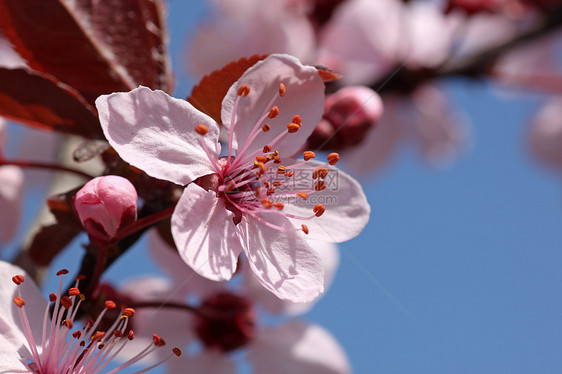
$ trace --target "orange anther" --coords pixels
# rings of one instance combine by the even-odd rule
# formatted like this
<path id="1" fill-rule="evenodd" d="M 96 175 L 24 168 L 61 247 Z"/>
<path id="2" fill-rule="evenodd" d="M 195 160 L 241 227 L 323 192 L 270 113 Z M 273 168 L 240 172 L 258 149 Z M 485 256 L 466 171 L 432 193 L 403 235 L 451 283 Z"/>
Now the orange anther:
<path id="1" fill-rule="evenodd" d="M 180 349 L 176 347 L 175 346 L 172 350 L 172 351 L 177 357 L 181 356 L 182 353 Z"/>
<path id="2" fill-rule="evenodd" d="M 320 167 L 313 171 L 313 179 L 320 178 L 325 179 L 329 171 L 327 168 Z"/>
<path id="3" fill-rule="evenodd" d="M 325 207 L 321 204 L 319 203 L 314 206 L 313 211 L 317 217 L 320 217 L 325 211 Z"/>
<path id="4" fill-rule="evenodd" d="M 94 341 L 99 339 L 100 340 L 105 336 L 105 332 L 99 331 L 97 331 L 92 335 L 91 340 Z"/>
<path id="5" fill-rule="evenodd" d="M 119 330 L 115 330 L 114 329 L 113 334 L 115 337 L 119 337 L 119 338 L 123 336 L 123 332 L 122 332 Z"/>
<path id="6" fill-rule="evenodd" d="M 268 161 L 266 157 L 262 156 L 257 156 L 256 159 L 257 163 L 258 162 L 264 163 Z"/>
<path id="7" fill-rule="evenodd" d="M 314 152 L 310 151 L 305 151 L 303 154 L 304 160 L 307 161 L 311 159 L 316 157 L 316 154 Z"/>
<path id="8" fill-rule="evenodd" d="M 288 177 L 292 177 L 293 176 L 295 172 L 293 171 L 289 171 L 291 172 L 287 172 L 286 175 Z"/>
<path id="9" fill-rule="evenodd" d="M 321 191 L 325 189 L 326 189 L 327 185 L 325 181 L 320 180 L 318 181 L 317 181 L 314 187 L 315 190 L 317 191 Z"/>
<path id="10" fill-rule="evenodd" d="M 300 115 L 295 115 L 292 120 L 292 122 L 298 125 L 300 126 L 298 127 L 302 126 L 302 119 Z"/>
<path id="11" fill-rule="evenodd" d="M 78 288 L 71 288 L 68 290 L 68 294 L 71 296 L 76 296 L 80 294 L 80 292 Z"/>
<path id="12" fill-rule="evenodd" d="M 272 205 L 275 206 L 277 208 L 279 209 L 277 210 L 282 210 L 284 208 L 284 204 L 279 202 L 277 202 Z"/>
<path id="13" fill-rule="evenodd" d="M 294 123 L 291 123 L 287 125 L 288 132 L 291 133 L 295 133 L 299 130 L 300 126 L 298 124 Z"/>
<path id="14" fill-rule="evenodd" d="M 257 162 L 257 161 L 254 163 L 257 168 L 259 168 L 259 172 L 257 173 L 264 174 L 266 171 L 266 167 L 264 163 L 262 162 Z"/>
<path id="15" fill-rule="evenodd" d="M 129 330 L 128 334 L 128 338 L 129 340 L 133 340 L 134 338 L 134 332 L 133 330 Z"/>
<path id="16" fill-rule="evenodd" d="M 279 90 L 279 94 L 282 98 L 284 96 L 286 92 L 286 88 L 284 84 L 282 83 L 280 83 Z"/>
<path id="17" fill-rule="evenodd" d="M 53 293 L 50 293 L 49 296 L 49 301 L 52 302 L 56 301 L 57 297 L 57 295 Z"/>
<path id="18" fill-rule="evenodd" d="M 267 190 L 266 195 L 269 196 L 270 196 L 275 193 L 275 188 L 270 188 L 268 189 Z"/>
<path id="19" fill-rule="evenodd" d="M 309 230 L 307 226 L 308 225 L 304 225 L 303 223 L 302 227 L 302 231 L 306 234 L 309 234 Z"/>
<path id="20" fill-rule="evenodd" d="M 265 147 L 264 145 L 263 152 L 264 153 L 272 152 L 270 151 L 272 150 L 271 146 L 267 145 Z"/>
<path id="21" fill-rule="evenodd" d="M 283 185 L 284 184 L 280 181 L 273 181 L 273 186 L 278 187 Z"/>
<path id="22" fill-rule="evenodd" d="M 273 106 L 270 111 L 268 115 L 269 118 L 272 119 L 277 117 L 279 113 L 279 108 L 277 106 Z"/>
<path id="23" fill-rule="evenodd" d="M 338 153 L 330 153 L 327 157 L 327 159 L 330 165 L 334 165 L 335 164 L 339 161 L 340 157 Z"/>
<path id="24" fill-rule="evenodd" d="M 16 305 L 20 308 L 24 306 L 25 305 L 25 301 L 20 297 L 14 297 L 14 299 L 13 300 Z"/>
<path id="25" fill-rule="evenodd" d="M 301 197 L 302 199 L 307 200 L 308 196 L 309 195 L 305 192 L 300 192 L 296 194 L 298 195 L 297 196 Z"/>
<path id="26" fill-rule="evenodd" d="M 265 123 L 262 127 L 262 131 L 264 132 L 268 132 L 270 129 L 270 125 L 266 123 L 266 125 Z"/>
<path id="27" fill-rule="evenodd" d="M 66 269 L 63 269 L 59 270 L 56 274 L 57 276 L 64 275 L 68 274 L 70 272 Z"/>
<path id="28" fill-rule="evenodd" d="M 60 300 L 60 301 L 62 305 L 65 309 L 69 309 L 72 305 L 72 303 L 71 299 L 67 296 L 63 296 Z"/>
<path id="29" fill-rule="evenodd" d="M 134 316 L 135 312 L 136 311 L 132 308 L 125 308 L 123 311 L 123 315 L 129 317 L 130 317 Z"/>
<path id="30" fill-rule="evenodd" d="M 77 330 L 73 332 L 72 335 L 74 338 L 78 339 L 82 336 L 82 332 L 81 330 Z"/>
<path id="31" fill-rule="evenodd" d="M 245 85 L 240 86 L 239 90 L 238 91 L 238 95 L 244 97 L 246 97 L 250 92 L 250 88 L 249 86 L 244 84 Z"/>
<path id="32" fill-rule="evenodd" d="M 209 130 L 207 126 L 203 124 L 199 124 L 195 127 L 195 131 L 200 135 L 203 136 L 207 134 Z"/>
<path id="33" fill-rule="evenodd" d="M 105 303 L 105 305 L 107 309 L 111 309 L 116 308 L 116 303 L 111 300 L 106 300 Z"/>
<path id="34" fill-rule="evenodd" d="M 19 285 L 24 282 L 24 278 L 23 275 L 17 275 L 13 277 L 12 276 L 12 281 L 17 285 Z"/>
<path id="35" fill-rule="evenodd" d="M 158 335 L 154 334 L 153 335 L 153 342 L 156 346 L 160 346 L 161 344 L 162 340 Z"/>
<path id="36" fill-rule="evenodd" d="M 281 158 L 279 156 L 275 156 L 273 159 L 275 164 L 278 164 L 282 162 Z"/>
<path id="37" fill-rule="evenodd" d="M 285 166 L 281 165 L 279 165 L 278 168 L 277 172 L 279 173 L 277 174 L 285 174 L 286 170 Z"/>

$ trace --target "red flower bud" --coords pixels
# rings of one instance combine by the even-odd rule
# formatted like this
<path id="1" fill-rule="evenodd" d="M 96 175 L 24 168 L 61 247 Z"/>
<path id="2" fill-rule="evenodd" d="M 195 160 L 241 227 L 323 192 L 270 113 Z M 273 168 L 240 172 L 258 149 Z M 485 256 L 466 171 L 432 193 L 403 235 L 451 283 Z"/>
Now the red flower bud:
<path id="1" fill-rule="evenodd" d="M 105 176 L 92 179 L 79 190 L 75 196 L 74 202 L 74 206 L 79 218 L 92 241 L 106 243 L 114 239 L 119 231 L 136 221 L 137 213 L 137 193 L 134 187 L 127 179 L 117 176 Z"/>
<path id="2" fill-rule="evenodd" d="M 346 148 L 359 144 L 366 134 L 378 121 L 382 115 L 383 111 L 383 105 L 380 96 L 374 91 L 366 87 L 360 86 L 349 86 L 341 89 L 335 93 L 326 97 L 324 114 L 322 119 L 313 133 L 308 139 L 308 149 L 326 149 L 340 151 Z"/>

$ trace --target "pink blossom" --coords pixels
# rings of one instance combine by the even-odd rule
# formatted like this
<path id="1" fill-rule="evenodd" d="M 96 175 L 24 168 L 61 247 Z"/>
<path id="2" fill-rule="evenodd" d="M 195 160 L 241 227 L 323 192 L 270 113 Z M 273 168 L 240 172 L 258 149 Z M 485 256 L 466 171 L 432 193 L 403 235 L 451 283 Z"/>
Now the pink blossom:
<path id="1" fill-rule="evenodd" d="M 194 76 L 200 77 L 222 67 L 231 61 L 256 54 L 287 53 L 305 61 L 311 60 L 315 45 L 315 37 L 313 28 L 305 12 L 306 7 L 294 0 L 269 0 L 266 7 L 260 0 L 213 0 L 213 17 L 199 26 L 190 40 L 186 55 L 189 69 Z"/>
<path id="2" fill-rule="evenodd" d="M 558 171 L 562 170 L 562 97 L 558 96 L 550 99 L 538 112 L 533 120 L 529 131 L 528 142 L 531 151 L 536 158 L 542 163 Z"/>
<path id="3" fill-rule="evenodd" d="M 385 113 L 376 128 L 370 132 L 361 145 L 347 153 L 345 159 L 351 167 L 363 172 L 378 169 L 385 165 L 404 141 L 414 142 L 424 159 L 434 166 L 443 165 L 454 157 L 468 140 L 469 134 L 469 126 L 466 117 L 460 112 L 455 109 L 440 90 L 432 86 L 423 86 L 411 94 L 408 98 L 397 96 L 385 97 L 384 103 Z"/>
<path id="4" fill-rule="evenodd" d="M 8 263 L 0 262 L 0 273 L 4 279 L 0 287 L 1 306 L 0 345 L 0 371 L 7 373 L 49 373 L 62 372 L 70 374 L 86 373 L 101 373 L 123 347 L 135 337 L 133 333 L 126 334 L 129 320 L 135 313 L 131 308 L 122 309 L 120 315 L 109 329 L 102 331 L 98 330 L 99 323 L 107 311 L 116 307 L 114 302 L 106 300 L 105 307 L 97 319 L 83 329 L 74 329 L 74 320 L 82 301 L 83 296 L 78 289 L 79 281 L 68 291 L 68 295 L 62 295 L 63 275 L 69 272 L 61 269 L 57 274 L 61 276 L 58 294 L 51 293 L 48 302 L 43 298 L 35 284 L 17 267 Z M 106 374 L 113 374 L 135 363 L 145 355 L 163 347 L 163 340 L 155 335 L 153 340 L 136 356 L 114 369 L 105 371 Z M 182 353 L 174 348 L 172 352 L 168 351 L 168 358 Z M 54 315 L 49 315 L 52 306 Z M 12 277 L 12 282 L 8 281 L 7 277 Z"/>
<path id="5" fill-rule="evenodd" d="M 242 350 L 256 373 L 350 373 L 350 368 L 345 354 L 335 339 L 323 328 L 292 319 L 276 327 L 267 327 L 260 317 L 261 310 L 289 316 L 305 313 L 314 303 L 294 303 L 276 298 L 259 283 L 251 271 L 246 271 L 248 263 L 242 262 L 238 273 L 243 279 L 234 285 L 214 282 L 216 287 L 210 288 L 201 283 L 209 280 L 200 277 L 179 260 L 179 256 L 160 239 L 152 235 L 151 253 L 164 267 L 175 282 L 171 284 L 158 277 L 145 277 L 129 281 L 122 291 L 135 300 L 151 302 L 153 308 L 137 308 L 136 320 L 143 325 L 151 323 L 156 332 L 166 332 L 167 341 L 182 347 L 195 343 L 195 338 L 203 343 L 204 349 L 195 355 L 187 355 L 178 361 L 170 362 L 168 373 L 175 373 L 188 365 L 194 372 L 217 373 L 235 373 L 235 364 L 228 353 Z M 315 242 L 311 244 L 319 253 L 330 279 L 338 263 L 338 255 L 335 246 L 329 243 Z M 200 313 L 194 314 L 177 306 L 186 300 L 192 301 L 198 297 Z M 150 335 L 137 329 L 135 342 L 140 346 L 150 339 Z M 193 284 L 188 293 L 184 294 L 184 284 Z M 176 307 L 172 308 L 166 303 L 173 303 Z M 194 285 L 204 285 L 198 290 Z M 182 281 L 181 275 L 187 276 Z"/>
<path id="6" fill-rule="evenodd" d="M 140 87 L 128 93 L 118 93 L 98 98 L 96 103 L 105 135 L 110 143 L 124 160 L 153 176 L 186 186 L 172 217 L 172 233 L 182 259 L 201 275 L 214 280 L 229 280 L 235 271 L 238 255 L 244 251 L 255 274 L 265 287 L 280 297 L 296 301 L 309 301 L 323 291 L 323 271 L 318 256 L 306 242 L 304 238 L 341 242 L 357 236 L 366 224 L 370 209 L 360 185 L 350 177 L 332 166 L 340 157 L 336 154 L 329 155 L 329 164 L 313 161 L 314 153 L 305 153 L 306 161 L 290 158 L 301 149 L 321 117 L 324 104 L 323 83 L 314 67 L 303 66 L 294 56 L 273 55 L 249 68 L 229 90 L 222 104 L 222 121 L 229 136 L 227 155 L 222 158 L 218 126 L 214 120 L 195 109 L 187 102 L 169 97 L 163 92 Z M 329 177 L 337 178 L 337 184 L 328 188 Z"/>
<path id="7" fill-rule="evenodd" d="M 137 193 L 133 185 L 126 178 L 111 175 L 94 178 L 84 185 L 76 194 L 74 200 L 74 207 L 82 224 L 92 239 L 103 242 L 107 242 L 115 238 L 119 230 L 123 229 L 131 224 L 136 220 L 137 214 Z"/>

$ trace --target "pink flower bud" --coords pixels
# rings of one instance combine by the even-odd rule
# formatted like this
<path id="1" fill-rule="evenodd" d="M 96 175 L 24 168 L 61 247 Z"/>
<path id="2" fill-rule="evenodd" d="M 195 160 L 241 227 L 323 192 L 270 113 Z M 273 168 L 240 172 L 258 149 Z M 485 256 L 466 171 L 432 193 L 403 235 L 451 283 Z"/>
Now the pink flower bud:
<path id="1" fill-rule="evenodd" d="M 374 91 L 369 88 L 362 86 L 349 86 L 341 89 L 335 93 L 326 97 L 324 114 L 322 119 L 308 140 L 309 148 L 316 149 L 327 149 L 340 151 L 344 149 L 358 144 L 365 138 L 366 134 L 378 121 L 382 115 L 383 111 L 383 105 L 380 96 Z"/>
<path id="2" fill-rule="evenodd" d="M 130 225 L 136 220 L 137 212 L 137 193 L 134 187 L 127 179 L 117 176 L 104 176 L 95 178 L 90 181 L 79 190 L 75 196 L 74 203 L 74 207 L 85 229 L 88 233 L 92 241 L 106 243 L 115 238 L 117 233 L 122 229 Z"/>

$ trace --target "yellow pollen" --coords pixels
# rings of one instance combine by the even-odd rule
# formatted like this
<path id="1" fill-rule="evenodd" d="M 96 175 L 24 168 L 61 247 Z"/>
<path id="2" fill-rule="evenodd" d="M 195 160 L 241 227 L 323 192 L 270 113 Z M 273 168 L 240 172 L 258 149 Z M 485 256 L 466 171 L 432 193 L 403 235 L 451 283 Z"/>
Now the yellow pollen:
<path id="1" fill-rule="evenodd" d="M 314 152 L 310 151 L 305 151 L 303 154 L 304 160 L 307 161 L 311 159 L 316 157 L 316 154 Z"/>
<path id="2" fill-rule="evenodd" d="M 292 120 L 292 122 L 298 125 L 300 126 L 298 127 L 302 126 L 302 119 L 300 115 L 295 115 Z"/>
<path id="3" fill-rule="evenodd" d="M 238 95 L 244 97 L 246 97 L 250 92 L 250 88 L 249 86 L 244 84 L 245 85 L 240 86 L 239 90 L 238 91 Z"/>
<path id="4" fill-rule="evenodd" d="M 265 123 L 262 127 L 262 130 L 264 133 L 269 131 L 270 129 L 270 125 L 266 123 L 266 125 Z"/>
<path id="5" fill-rule="evenodd" d="M 297 196 L 301 197 L 302 199 L 307 200 L 308 196 L 309 195 L 305 192 L 300 192 L 296 194 L 298 195 Z"/>
<path id="6" fill-rule="evenodd" d="M 14 300 L 14 302 L 17 306 L 18 307 L 20 308 L 24 306 L 25 305 L 25 301 L 20 297 L 14 297 L 13 302 Z"/>
<path id="7" fill-rule="evenodd" d="M 269 118 L 272 119 L 276 118 L 278 116 L 279 112 L 279 108 L 277 106 L 273 106 L 270 111 L 268 115 Z"/>
<path id="8" fill-rule="evenodd" d="M 279 173 L 277 174 L 285 174 L 286 169 L 285 166 L 281 165 L 279 165 L 278 168 L 277 172 Z"/>
<path id="9" fill-rule="evenodd" d="M 338 153 L 330 153 L 327 157 L 327 159 L 330 165 L 334 165 L 339 161 L 340 157 Z"/>
<path id="10" fill-rule="evenodd" d="M 279 90 L 279 94 L 282 98 L 284 96 L 286 92 L 286 88 L 284 84 L 282 83 L 280 83 Z"/>
<path id="11" fill-rule="evenodd" d="M 309 231 L 308 227 L 306 227 L 308 226 L 303 224 L 302 226 L 302 230 L 304 233 L 308 235 Z"/>
<path id="12" fill-rule="evenodd" d="M 320 217 L 325 211 L 325 206 L 322 204 L 318 203 L 318 205 L 317 203 L 313 209 L 314 214 L 315 212 L 316 217 Z"/>
<path id="13" fill-rule="evenodd" d="M 325 181 L 320 180 L 318 181 L 317 181 L 314 187 L 315 190 L 317 191 L 321 191 L 325 189 L 326 189 L 327 186 Z"/>
<path id="14" fill-rule="evenodd" d="M 294 123 L 291 123 L 287 125 L 288 132 L 291 133 L 295 133 L 299 130 L 300 126 L 298 124 Z"/>
<path id="15" fill-rule="evenodd" d="M 272 149 L 271 146 L 267 145 L 265 147 L 264 145 L 263 152 L 263 153 L 267 153 L 271 152 Z"/>
<path id="16" fill-rule="evenodd" d="M 195 128 L 195 130 L 199 135 L 204 136 L 209 132 L 207 131 L 209 131 L 207 126 L 203 124 L 198 124 Z"/>

